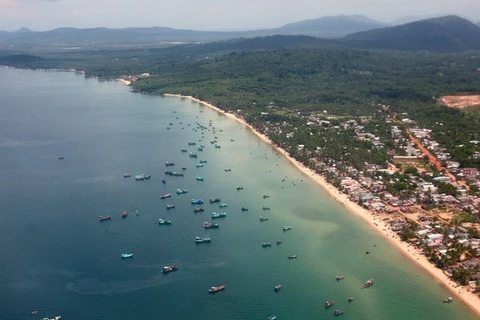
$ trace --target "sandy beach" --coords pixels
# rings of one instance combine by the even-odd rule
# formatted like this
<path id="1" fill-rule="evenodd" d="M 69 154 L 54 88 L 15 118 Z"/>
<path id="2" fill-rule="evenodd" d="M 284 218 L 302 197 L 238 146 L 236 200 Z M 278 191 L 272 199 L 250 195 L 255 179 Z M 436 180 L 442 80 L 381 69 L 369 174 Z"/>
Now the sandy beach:
<path id="1" fill-rule="evenodd" d="M 288 155 L 286 151 L 274 145 L 270 139 L 256 130 L 242 119 L 231 113 L 226 112 L 213 105 L 190 96 L 184 96 L 176 94 L 164 94 L 164 96 L 186 99 L 202 104 L 246 126 L 256 135 L 262 140 L 276 148 L 278 152 L 285 156 L 295 167 L 326 190 L 328 194 L 344 206 L 351 212 L 362 219 L 384 237 L 407 257 L 416 263 L 424 269 L 434 278 L 450 290 L 452 294 L 462 301 L 480 316 L 480 299 L 473 293 L 468 291 L 466 287 L 459 286 L 440 270 L 430 263 L 425 256 L 420 254 L 417 249 L 405 242 L 401 241 L 397 234 L 391 230 L 388 224 L 383 221 L 381 217 L 377 216 L 348 199 L 348 196 L 342 193 L 329 183 L 321 176 L 315 172 Z"/>

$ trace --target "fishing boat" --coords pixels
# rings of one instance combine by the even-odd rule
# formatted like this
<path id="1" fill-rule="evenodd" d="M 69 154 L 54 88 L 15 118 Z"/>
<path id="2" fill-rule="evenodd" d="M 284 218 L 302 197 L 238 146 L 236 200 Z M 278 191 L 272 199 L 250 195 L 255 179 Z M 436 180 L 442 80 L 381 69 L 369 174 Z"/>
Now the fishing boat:
<path id="1" fill-rule="evenodd" d="M 167 193 L 167 194 L 160 195 L 162 196 L 159 198 L 163 199 L 170 198 L 171 197 L 171 193 Z"/>
<path id="2" fill-rule="evenodd" d="M 193 211 L 194 213 L 203 212 L 205 209 L 202 207 L 197 207 L 193 209 Z"/>
<path id="3" fill-rule="evenodd" d="M 100 216 L 99 219 L 100 222 L 107 221 L 105 220 L 110 220 L 111 218 L 111 216 L 107 215 L 103 216 Z"/>
<path id="4" fill-rule="evenodd" d="M 204 181 L 204 178 L 201 176 L 196 176 L 195 180 L 196 179 L 198 181 Z"/>
<path id="5" fill-rule="evenodd" d="M 172 223 L 172 221 L 170 220 L 159 219 L 158 222 L 159 225 L 171 225 Z"/>
<path id="6" fill-rule="evenodd" d="M 192 199 L 191 201 L 191 204 L 202 204 L 205 202 L 200 198 L 196 199 Z"/>
<path id="7" fill-rule="evenodd" d="M 225 168 L 224 171 L 226 172 L 230 172 L 231 170 L 231 168 Z"/>
<path id="8" fill-rule="evenodd" d="M 262 243 L 262 247 L 266 248 L 267 247 L 271 247 L 271 243 L 267 242 L 263 242 L 265 243 Z"/>
<path id="9" fill-rule="evenodd" d="M 58 157 L 59 160 L 63 160 L 66 158 L 63 156 Z"/>
<path id="10" fill-rule="evenodd" d="M 242 186 L 238 186 L 237 185 L 236 190 L 243 190 L 243 187 Z"/>
<path id="11" fill-rule="evenodd" d="M 129 173 L 124 173 L 123 176 L 125 178 L 127 178 L 131 177 L 131 174 Z"/>
<path id="12" fill-rule="evenodd" d="M 196 143 L 194 142 L 190 142 L 189 140 L 188 145 L 196 145 Z"/>
<path id="13" fill-rule="evenodd" d="M 290 226 L 284 226 L 283 225 L 282 230 L 285 231 L 291 230 L 292 227 Z"/>
<path id="14" fill-rule="evenodd" d="M 282 244 L 282 241 L 281 240 L 277 240 L 276 243 L 278 245 Z"/>
<path id="15" fill-rule="evenodd" d="M 211 287 L 208 291 L 208 292 L 213 294 L 223 290 L 225 290 L 226 286 L 227 285 L 221 285 L 219 286 Z"/>
<path id="16" fill-rule="evenodd" d="M 190 152 L 189 155 L 190 156 L 188 157 L 197 158 L 197 154 L 195 153 Z"/>
<path id="17" fill-rule="evenodd" d="M 204 146 L 199 146 L 198 145 L 197 150 L 201 152 L 202 150 L 203 152 Z"/>
<path id="18" fill-rule="evenodd" d="M 269 220 L 268 219 L 268 217 L 266 217 L 260 216 L 260 219 L 259 219 L 261 222 Z"/>
<path id="19" fill-rule="evenodd" d="M 267 320 L 276 320 L 277 318 L 277 316 L 275 315 L 268 317 Z"/>
<path id="20" fill-rule="evenodd" d="M 125 253 L 121 254 L 121 257 L 122 259 L 133 258 L 133 253 Z"/>
<path id="21" fill-rule="evenodd" d="M 449 297 L 445 299 L 442 301 L 445 303 L 450 303 L 454 301 L 452 297 Z"/>
<path id="22" fill-rule="evenodd" d="M 337 276 L 336 277 L 337 282 L 338 281 L 344 279 L 344 276 L 343 275 L 339 275 Z"/>
<path id="23" fill-rule="evenodd" d="M 271 197 L 268 195 L 263 195 L 264 200 L 265 199 Z"/>
<path id="24" fill-rule="evenodd" d="M 290 255 L 289 254 L 288 259 L 297 259 L 297 255 Z"/>
<path id="25" fill-rule="evenodd" d="M 176 191 L 177 195 L 184 194 L 188 193 L 188 190 L 186 189 L 182 189 L 184 190 L 180 189 L 177 189 Z"/>
<path id="26" fill-rule="evenodd" d="M 225 216 L 228 215 L 224 212 L 219 213 L 213 212 L 212 211 L 212 216 L 211 214 L 212 219 L 219 218 L 227 217 Z"/>
<path id="27" fill-rule="evenodd" d="M 209 201 L 211 203 L 219 203 L 220 201 L 220 199 L 218 198 L 210 198 Z"/>
<path id="28" fill-rule="evenodd" d="M 60 320 L 63 318 L 60 316 L 56 316 L 53 318 L 47 318 L 47 317 L 40 319 L 43 320 Z"/>
<path id="29" fill-rule="evenodd" d="M 244 207 L 243 208 L 242 206 L 241 211 L 248 211 L 248 208 Z"/>
<path id="30" fill-rule="evenodd" d="M 211 242 L 211 238 L 207 237 L 204 238 L 200 237 L 196 237 L 195 240 L 196 243 L 207 243 Z"/>
<path id="31" fill-rule="evenodd" d="M 167 204 L 166 207 L 167 211 L 168 210 L 175 208 L 176 205 L 174 204 Z"/>
<path id="32" fill-rule="evenodd" d="M 350 296 L 349 298 L 348 296 L 348 302 L 352 302 L 354 299 L 354 298 Z"/>
<path id="33" fill-rule="evenodd" d="M 165 162 L 165 166 L 173 166 L 176 164 L 172 162 L 167 162 L 169 161 Z"/>
<path id="34" fill-rule="evenodd" d="M 150 179 L 151 176 L 149 175 L 141 174 L 137 174 L 139 175 L 135 175 L 135 180 L 138 181 L 146 180 Z"/>
<path id="35" fill-rule="evenodd" d="M 206 229 L 219 228 L 219 224 L 217 223 L 204 222 L 203 228 L 204 227 Z"/>
<path id="36" fill-rule="evenodd" d="M 270 210 L 270 207 L 262 207 L 262 210 Z"/>
<path id="37" fill-rule="evenodd" d="M 170 175 L 173 175 L 173 172 L 168 170 L 167 169 L 164 173 L 164 174 L 172 176 Z"/>
<path id="38" fill-rule="evenodd" d="M 327 308 L 332 306 L 332 304 L 333 306 L 335 302 L 332 300 L 328 300 L 330 301 L 325 301 L 324 306 L 327 307 Z"/>
<path id="39" fill-rule="evenodd" d="M 274 287 L 274 291 L 277 292 L 283 287 L 281 286 L 283 285 L 279 284 Z"/>
<path id="40" fill-rule="evenodd" d="M 182 167 L 182 170 L 187 170 L 187 168 L 186 167 Z"/>
<path id="41" fill-rule="evenodd" d="M 221 146 L 217 144 L 215 144 L 215 148 L 221 148 Z"/>
<path id="42" fill-rule="evenodd" d="M 362 288 L 367 288 L 373 285 L 375 281 L 374 279 L 370 279 L 368 280 L 363 284 Z"/>
<path id="43" fill-rule="evenodd" d="M 172 172 L 171 176 L 172 175 L 173 176 L 182 177 L 185 175 L 183 173 L 179 172 Z"/>
<path id="44" fill-rule="evenodd" d="M 218 207 L 222 208 L 227 207 L 227 204 L 226 203 L 222 203 L 218 205 L 220 206 Z"/>
<path id="45" fill-rule="evenodd" d="M 207 160 L 200 160 L 200 163 L 203 164 L 207 163 Z"/>
<path id="46" fill-rule="evenodd" d="M 181 149 L 181 153 L 182 152 L 186 153 L 188 151 L 185 149 Z"/>
<path id="47" fill-rule="evenodd" d="M 162 270 L 163 275 L 164 274 L 167 274 L 171 272 L 177 271 L 178 270 L 178 266 L 177 265 L 173 265 L 171 266 L 164 266 Z"/>
<path id="48" fill-rule="evenodd" d="M 204 167 L 204 164 L 202 163 L 198 163 L 200 164 L 196 164 L 196 166 L 197 168 Z"/>
<path id="49" fill-rule="evenodd" d="M 343 310 L 338 309 L 334 311 L 334 315 L 336 316 L 341 315 L 344 313 Z"/>
<path id="50" fill-rule="evenodd" d="M 128 212 L 127 211 L 123 211 L 121 214 L 122 219 L 123 218 L 126 218 L 128 216 Z"/>

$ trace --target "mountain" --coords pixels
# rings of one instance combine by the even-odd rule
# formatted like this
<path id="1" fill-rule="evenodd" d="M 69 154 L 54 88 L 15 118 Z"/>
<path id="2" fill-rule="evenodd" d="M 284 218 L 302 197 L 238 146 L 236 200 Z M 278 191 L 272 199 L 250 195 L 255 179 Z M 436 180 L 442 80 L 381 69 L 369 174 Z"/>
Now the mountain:
<path id="1" fill-rule="evenodd" d="M 480 27 L 465 19 L 453 15 L 437 18 L 427 19 L 409 23 L 403 25 L 372 30 L 355 33 L 347 36 L 342 39 L 346 44 L 364 48 L 387 49 L 417 51 L 422 50 L 446 52 L 452 52 L 470 50 L 480 50 Z"/>
<path id="2" fill-rule="evenodd" d="M 280 34 L 295 34 L 318 35 L 327 35 L 339 37 L 350 33 L 380 28 L 387 26 L 386 24 L 361 15 L 351 15 L 349 16 L 342 15 L 338 16 L 331 16 L 308 20 L 288 24 L 273 30 Z"/>

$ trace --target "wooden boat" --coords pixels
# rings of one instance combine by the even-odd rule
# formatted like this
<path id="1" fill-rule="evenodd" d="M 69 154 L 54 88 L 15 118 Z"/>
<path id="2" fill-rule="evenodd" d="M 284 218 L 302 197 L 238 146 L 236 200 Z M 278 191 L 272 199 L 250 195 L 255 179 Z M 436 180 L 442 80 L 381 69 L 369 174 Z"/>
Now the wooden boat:
<path id="1" fill-rule="evenodd" d="M 220 291 L 221 291 L 225 290 L 226 286 L 227 285 L 222 285 L 218 286 L 212 287 L 207 291 L 212 294 L 219 292 Z"/>

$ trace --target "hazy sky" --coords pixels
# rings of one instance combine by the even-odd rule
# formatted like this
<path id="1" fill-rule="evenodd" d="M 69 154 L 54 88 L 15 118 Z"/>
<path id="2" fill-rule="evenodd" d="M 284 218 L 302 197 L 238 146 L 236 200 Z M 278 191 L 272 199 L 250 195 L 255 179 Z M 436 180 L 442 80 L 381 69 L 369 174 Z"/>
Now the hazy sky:
<path id="1" fill-rule="evenodd" d="M 0 30 L 14 30 L 25 27 L 38 31 L 68 26 L 82 28 L 103 26 L 113 28 L 163 26 L 177 28 L 204 30 L 227 30 L 268 28 L 277 27 L 287 23 L 329 15 L 349 14 L 362 14 L 386 22 L 405 16 L 428 16 L 448 14 L 455 14 L 463 16 L 476 22 L 480 21 L 480 0 L 0 0 Z"/>

